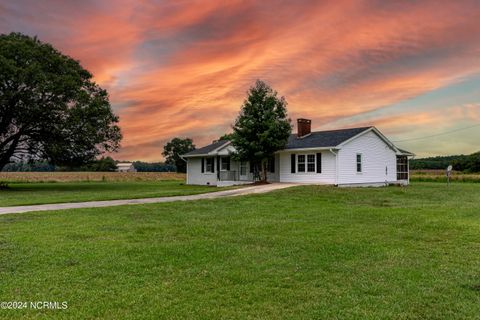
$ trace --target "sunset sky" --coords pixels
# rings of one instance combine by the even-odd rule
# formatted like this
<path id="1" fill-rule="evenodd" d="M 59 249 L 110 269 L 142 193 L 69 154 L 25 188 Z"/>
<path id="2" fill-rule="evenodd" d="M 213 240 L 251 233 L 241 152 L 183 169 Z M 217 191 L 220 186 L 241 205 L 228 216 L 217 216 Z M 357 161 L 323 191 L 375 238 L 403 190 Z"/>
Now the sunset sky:
<path id="1" fill-rule="evenodd" d="M 339 0 L 333 1 L 211 1 L 43 0 L 0 0 L 0 33 L 19 32 L 38 37 L 81 62 L 83 66 L 93 73 L 96 81 L 109 91 L 113 108 L 120 117 L 124 137 L 121 150 L 113 157 L 124 160 L 160 160 L 164 143 L 174 137 L 191 137 L 199 148 L 229 131 L 249 88 L 258 78 L 265 81 L 288 100 L 289 115 L 294 121 L 298 116 L 312 119 L 312 129 L 317 130 L 374 125 L 400 146 L 421 156 L 480 152 L 480 126 L 460 130 L 480 123 L 480 1 L 384 1 Z M 426 139 L 408 140 L 451 131 L 455 132 Z"/>

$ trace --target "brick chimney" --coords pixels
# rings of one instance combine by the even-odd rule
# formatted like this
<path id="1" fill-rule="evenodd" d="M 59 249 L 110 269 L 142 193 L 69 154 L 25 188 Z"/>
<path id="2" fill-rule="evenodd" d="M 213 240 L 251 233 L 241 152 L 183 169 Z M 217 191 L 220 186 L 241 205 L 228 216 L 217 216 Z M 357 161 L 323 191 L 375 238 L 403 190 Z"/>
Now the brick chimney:
<path id="1" fill-rule="evenodd" d="M 311 133 L 311 120 L 302 118 L 298 118 L 300 119 L 297 119 L 297 138 L 300 138 L 307 135 Z"/>

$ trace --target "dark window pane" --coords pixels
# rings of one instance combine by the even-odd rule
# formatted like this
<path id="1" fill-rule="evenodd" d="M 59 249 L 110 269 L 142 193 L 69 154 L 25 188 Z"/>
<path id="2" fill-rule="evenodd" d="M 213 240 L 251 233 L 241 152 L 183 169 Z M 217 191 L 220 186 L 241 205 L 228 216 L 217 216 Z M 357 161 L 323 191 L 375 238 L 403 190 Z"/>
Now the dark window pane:
<path id="1" fill-rule="evenodd" d="M 226 157 L 222 157 L 224 158 L 221 158 L 221 170 L 228 170 L 230 159 Z"/>
<path id="2" fill-rule="evenodd" d="M 305 155 L 298 155 L 298 172 L 305 172 Z"/>
<path id="3" fill-rule="evenodd" d="M 204 159 L 206 160 L 206 171 L 209 172 L 214 172 L 214 158 L 208 158 Z"/>
<path id="4" fill-rule="evenodd" d="M 315 156 L 314 154 L 310 154 L 308 155 L 307 156 L 307 171 L 310 172 L 315 172 Z"/>
<path id="5" fill-rule="evenodd" d="M 357 168 L 357 172 L 362 172 L 362 156 L 361 154 L 357 154 L 356 157 Z"/>

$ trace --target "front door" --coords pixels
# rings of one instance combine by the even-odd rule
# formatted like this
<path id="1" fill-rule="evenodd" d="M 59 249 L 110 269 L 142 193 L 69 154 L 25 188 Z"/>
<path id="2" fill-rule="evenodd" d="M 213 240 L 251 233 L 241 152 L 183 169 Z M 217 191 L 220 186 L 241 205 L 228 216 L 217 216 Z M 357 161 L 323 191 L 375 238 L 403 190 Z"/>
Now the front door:
<path id="1" fill-rule="evenodd" d="M 240 171 L 239 176 L 240 180 L 246 180 L 248 179 L 247 162 L 241 161 L 240 164 Z"/>

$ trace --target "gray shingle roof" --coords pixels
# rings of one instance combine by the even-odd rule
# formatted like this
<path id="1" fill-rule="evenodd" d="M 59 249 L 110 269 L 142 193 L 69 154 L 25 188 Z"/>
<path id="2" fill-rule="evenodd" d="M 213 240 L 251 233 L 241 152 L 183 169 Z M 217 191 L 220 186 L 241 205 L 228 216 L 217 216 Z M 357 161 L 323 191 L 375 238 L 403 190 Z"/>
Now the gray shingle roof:
<path id="1" fill-rule="evenodd" d="M 305 137 L 297 138 L 297 134 L 292 134 L 289 138 L 285 149 L 319 148 L 326 147 L 334 147 L 349 139 L 366 130 L 372 127 L 360 127 L 358 128 L 341 129 L 337 130 L 321 131 L 313 132 Z M 185 154 L 185 156 L 204 155 L 222 146 L 228 142 L 227 140 L 220 140 L 213 143 Z"/>
<path id="2" fill-rule="evenodd" d="M 408 151 L 397 147 L 397 148 L 401 153 L 415 155 L 414 153 Z"/>
<path id="3" fill-rule="evenodd" d="M 312 132 L 308 135 L 301 138 L 297 138 L 297 134 L 292 134 L 289 138 L 285 149 L 317 148 L 326 147 L 334 147 L 349 139 L 366 130 L 372 127 L 360 127 L 358 128 L 342 129 L 338 130 L 320 131 Z"/>
<path id="4" fill-rule="evenodd" d="M 194 150 L 186 154 L 185 155 L 185 156 L 198 155 L 206 154 L 222 146 L 228 142 L 230 141 L 226 140 L 219 140 L 217 141 L 204 147 L 197 149 Z"/>

